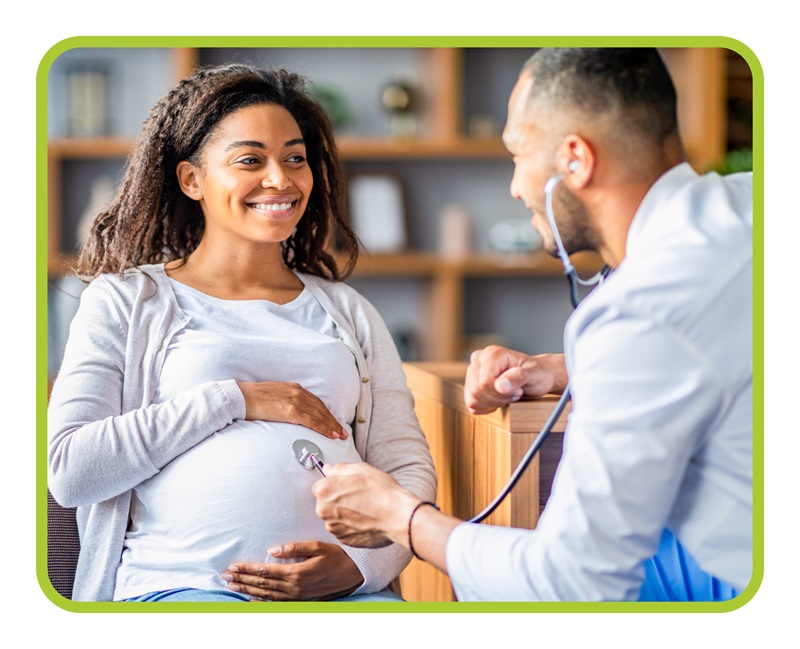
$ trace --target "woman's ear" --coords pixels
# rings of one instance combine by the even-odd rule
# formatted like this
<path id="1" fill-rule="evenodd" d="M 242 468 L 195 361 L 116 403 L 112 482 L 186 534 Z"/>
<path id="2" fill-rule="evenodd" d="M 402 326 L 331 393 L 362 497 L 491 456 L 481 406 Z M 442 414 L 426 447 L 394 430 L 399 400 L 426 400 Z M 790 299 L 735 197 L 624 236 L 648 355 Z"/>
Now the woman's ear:
<path id="1" fill-rule="evenodd" d="M 199 169 L 193 164 L 186 160 L 182 160 L 176 167 L 176 175 L 182 192 L 188 197 L 194 200 L 199 200 L 203 197 L 199 182 Z"/>

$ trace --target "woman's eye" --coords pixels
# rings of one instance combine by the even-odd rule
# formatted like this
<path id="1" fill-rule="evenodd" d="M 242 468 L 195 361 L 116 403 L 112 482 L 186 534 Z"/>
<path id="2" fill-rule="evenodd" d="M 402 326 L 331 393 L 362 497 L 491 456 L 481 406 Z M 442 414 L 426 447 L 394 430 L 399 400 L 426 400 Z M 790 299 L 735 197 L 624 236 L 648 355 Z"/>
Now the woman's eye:
<path id="1" fill-rule="evenodd" d="M 253 156 L 248 156 L 246 157 L 240 158 L 237 162 L 242 164 L 249 165 L 257 164 L 259 161 L 257 157 Z"/>
<path id="2" fill-rule="evenodd" d="M 294 154 L 288 158 L 288 161 L 294 163 L 304 163 L 306 160 L 305 156 L 301 154 Z"/>

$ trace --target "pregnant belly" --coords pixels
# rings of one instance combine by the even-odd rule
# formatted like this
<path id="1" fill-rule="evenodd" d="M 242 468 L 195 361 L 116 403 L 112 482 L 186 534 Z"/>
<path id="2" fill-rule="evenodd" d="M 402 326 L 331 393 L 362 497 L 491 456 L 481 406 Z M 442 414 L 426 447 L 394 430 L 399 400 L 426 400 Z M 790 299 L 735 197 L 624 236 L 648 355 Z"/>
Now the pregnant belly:
<path id="1" fill-rule="evenodd" d="M 349 436 L 347 440 L 330 440 L 309 429 L 291 424 L 237 421 L 172 461 L 158 474 L 137 487 L 132 508 L 132 524 L 127 541 L 128 551 L 156 556 L 166 551 L 177 561 L 181 555 L 190 556 L 196 561 L 200 553 L 215 569 L 223 569 L 232 561 L 265 561 L 267 548 L 287 542 L 311 540 L 334 541 L 314 512 L 315 502 L 310 486 L 322 476 L 299 465 L 292 451 L 292 443 L 298 439 L 312 440 L 322 451 L 326 463 L 353 462 L 361 461 Z"/>

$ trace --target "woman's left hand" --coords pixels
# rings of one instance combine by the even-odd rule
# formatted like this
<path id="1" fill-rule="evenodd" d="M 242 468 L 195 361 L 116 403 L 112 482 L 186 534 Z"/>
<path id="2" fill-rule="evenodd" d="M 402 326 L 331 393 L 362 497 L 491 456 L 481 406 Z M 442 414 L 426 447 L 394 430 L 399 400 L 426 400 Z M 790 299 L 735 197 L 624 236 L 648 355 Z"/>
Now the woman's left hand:
<path id="1" fill-rule="evenodd" d="M 269 551 L 273 556 L 280 558 L 304 558 L 297 563 L 276 563 L 242 562 L 233 564 L 221 575 L 231 590 L 258 599 L 276 601 L 326 601 L 349 595 L 362 584 L 363 578 L 357 566 L 339 545 L 315 541 L 284 544 Z"/>

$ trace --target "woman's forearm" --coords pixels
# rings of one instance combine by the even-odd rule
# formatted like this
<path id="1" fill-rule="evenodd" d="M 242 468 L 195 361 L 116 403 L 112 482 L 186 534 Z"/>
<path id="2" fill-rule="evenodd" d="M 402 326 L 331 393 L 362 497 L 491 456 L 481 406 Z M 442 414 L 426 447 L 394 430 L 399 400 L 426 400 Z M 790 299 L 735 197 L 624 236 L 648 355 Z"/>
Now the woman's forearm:
<path id="1" fill-rule="evenodd" d="M 48 419 L 50 430 L 49 465 L 49 486 L 54 497 L 63 506 L 72 507 L 96 503 L 123 493 L 152 476 L 173 459 L 217 431 L 232 423 L 237 413 L 232 400 L 236 398 L 235 381 L 206 383 L 175 399 L 141 408 L 121 415 L 113 416 L 96 408 L 98 399 L 73 397 L 52 403 Z"/>

